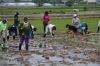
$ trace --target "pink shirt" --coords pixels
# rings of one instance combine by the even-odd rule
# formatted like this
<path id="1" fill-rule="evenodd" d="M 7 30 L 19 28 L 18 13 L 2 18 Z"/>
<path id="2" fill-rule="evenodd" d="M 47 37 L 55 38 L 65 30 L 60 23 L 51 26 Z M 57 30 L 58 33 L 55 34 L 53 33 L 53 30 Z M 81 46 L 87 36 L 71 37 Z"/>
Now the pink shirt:
<path id="1" fill-rule="evenodd" d="M 44 15 L 43 18 L 43 22 L 47 24 L 48 24 L 49 18 L 49 16 L 48 15 Z"/>

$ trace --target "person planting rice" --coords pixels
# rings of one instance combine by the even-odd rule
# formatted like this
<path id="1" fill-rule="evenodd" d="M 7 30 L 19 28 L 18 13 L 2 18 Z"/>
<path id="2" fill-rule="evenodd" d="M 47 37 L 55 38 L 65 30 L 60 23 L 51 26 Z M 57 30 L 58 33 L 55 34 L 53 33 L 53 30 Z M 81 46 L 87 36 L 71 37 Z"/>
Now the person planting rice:
<path id="1" fill-rule="evenodd" d="M 8 38 L 9 40 L 9 36 L 13 36 L 13 41 L 17 35 L 17 29 L 14 25 L 10 25 L 9 27 L 8 25 L 8 29 L 7 27 L 9 35 Z"/>
<path id="2" fill-rule="evenodd" d="M 54 33 L 56 29 L 56 26 L 52 24 L 48 24 L 46 27 L 46 31 L 45 32 L 44 37 L 46 37 L 47 33 L 50 32 L 51 36 L 54 37 Z"/>
<path id="3" fill-rule="evenodd" d="M 20 28 L 19 29 L 20 40 L 18 41 L 20 41 L 19 44 L 19 50 L 21 50 L 22 45 L 25 40 L 26 49 L 28 52 L 28 47 L 30 34 L 31 30 L 32 30 L 31 25 L 29 22 L 27 17 L 24 17 L 23 21 L 24 19 L 24 23 L 22 23 Z"/>
<path id="4" fill-rule="evenodd" d="M 88 24 L 85 22 L 81 22 L 79 25 L 78 29 L 81 30 L 82 35 L 87 34 L 88 33 L 87 29 L 88 31 Z"/>
<path id="5" fill-rule="evenodd" d="M 77 28 L 75 26 L 67 24 L 66 27 L 68 30 L 67 35 L 68 33 L 68 38 L 75 38 L 77 32 Z"/>
<path id="6" fill-rule="evenodd" d="M 6 41 L 6 39 L 8 35 L 7 26 L 7 22 L 6 24 L 7 20 L 5 17 L 1 22 L 0 20 L 0 32 L 3 39 L 4 44 Z"/>
<path id="7" fill-rule="evenodd" d="M 7 26 L 7 22 L 6 24 L 7 20 L 5 17 L 1 22 L 0 20 L 0 44 L 4 43 L 3 46 L 4 49 L 5 45 L 5 44 L 7 40 L 8 35 Z"/>
<path id="8" fill-rule="evenodd" d="M 76 27 L 78 27 L 79 23 L 80 25 L 80 20 L 77 16 L 77 14 L 75 14 L 73 15 L 72 24 Z"/>

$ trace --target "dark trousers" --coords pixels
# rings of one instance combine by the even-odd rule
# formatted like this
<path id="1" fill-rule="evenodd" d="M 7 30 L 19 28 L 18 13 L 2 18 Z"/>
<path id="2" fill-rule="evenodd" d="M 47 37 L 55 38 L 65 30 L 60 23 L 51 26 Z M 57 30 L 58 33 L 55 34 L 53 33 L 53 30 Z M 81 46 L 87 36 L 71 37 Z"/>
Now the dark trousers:
<path id="1" fill-rule="evenodd" d="M 19 46 L 19 50 L 21 50 L 22 45 L 25 40 L 26 47 L 26 50 L 28 50 L 28 49 L 29 37 L 27 36 L 22 36 L 24 35 L 20 36 L 20 41 Z"/>
<path id="2" fill-rule="evenodd" d="M 44 34 L 46 30 L 46 27 L 48 24 L 43 23 L 44 29 Z"/>
<path id="3" fill-rule="evenodd" d="M 98 27 L 97 32 L 99 32 L 100 31 L 100 27 Z"/>

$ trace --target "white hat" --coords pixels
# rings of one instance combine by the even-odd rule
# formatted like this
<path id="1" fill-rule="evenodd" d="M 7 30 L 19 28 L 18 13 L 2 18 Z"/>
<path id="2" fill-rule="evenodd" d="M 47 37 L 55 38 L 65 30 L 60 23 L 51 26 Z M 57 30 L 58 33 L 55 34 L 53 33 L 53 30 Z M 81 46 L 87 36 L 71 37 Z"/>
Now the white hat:
<path id="1" fill-rule="evenodd" d="M 76 17 L 77 15 L 78 14 L 74 14 L 73 17 Z"/>

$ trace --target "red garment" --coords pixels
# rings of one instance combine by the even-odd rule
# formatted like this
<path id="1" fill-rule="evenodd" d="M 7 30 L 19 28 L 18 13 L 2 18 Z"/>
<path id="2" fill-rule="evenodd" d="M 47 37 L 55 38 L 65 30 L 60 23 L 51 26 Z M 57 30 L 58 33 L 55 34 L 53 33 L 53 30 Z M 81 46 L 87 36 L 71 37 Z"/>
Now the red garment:
<path id="1" fill-rule="evenodd" d="M 49 16 L 48 15 L 44 15 L 43 18 L 43 22 L 44 24 L 48 24 L 49 18 Z"/>

